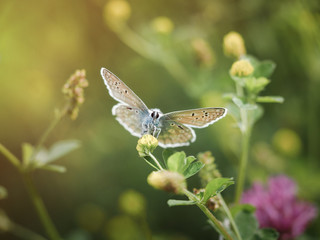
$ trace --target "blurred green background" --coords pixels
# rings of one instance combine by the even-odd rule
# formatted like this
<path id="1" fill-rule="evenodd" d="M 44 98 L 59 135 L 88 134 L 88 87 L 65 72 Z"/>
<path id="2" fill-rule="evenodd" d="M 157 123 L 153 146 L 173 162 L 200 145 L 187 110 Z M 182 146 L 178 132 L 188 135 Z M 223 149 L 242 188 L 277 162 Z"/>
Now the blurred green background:
<path id="1" fill-rule="evenodd" d="M 89 234 L 92 239 L 135 239 L 135 231 L 140 231 L 119 207 L 119 196 L 129 188 L 142 193 L 146 202 L 146 218 L 153 235 L 161 239 L 217 239 L 215 232 L 206 224 L 204 215 L 195 208 L 169 208 L 165 202 L 172 195 L 152 189 L 146 182 L 146 178 L 152 169 L 139 157 L 135 149 L 138 139 L 130 135 L 111 115 L 111 108 L 116 102 L 108 95 L 100 74 L 100 67 L 106 67 L 123 80 L 150 108 L 156 107 L 165 112 L 199 107 L 224 106 L 223 93 L 234 91 L 234 85 L 228 73 L 233 60 L 224 56 L 222 46 L 223 36 L 231 31 L 237 31 L 243 36 L 248 53 L 262 60 L 269 59 L 276 62 L 277 68 L 264 95 L 280 95 L 285 97 L 285 104 L 265 104 L 265 116 L 254 127 L 248 174 L 248 184 L 257 179 L 265 180 L 270 175 L 285 173 L 296 180 L 300 188 L 300 196 L 315 203 L 320 203 L 319 139 L 320 39 L 320 5 L 318 0 L 301 1 L 295 0 L 272 1 L 254 0 L 197 1 L 171 0 L 156 1 L 144 0 L 129 1 L 131 14 L 127 22 L 130 29 L 151 43 L 178 59 L 188 74 L 185 79 L 164 67 L 163 61 L 170 65 L 172 59 L 167 61 L 165 53 L 155 60 L 142 56 L 123 42 L 123 36 L 106 16 L 106 0 L 37 1 L 1 0 L 0 5 L 0 124 L 1 128 L 0 141 L 17 156 L 21 158 L 21 142 L 28 142 L 34 145 L 53 117 L 54 108 L 63 106 L 64 98 L 60 89 L 75 69 L 85 69 L 90 86 L 85 91 L 86 100 L 81 109 L 77 120 L 64 119 L 47 141 L 47 146 L 59 139 L 80 139 L 83 147 L 57 162 L 67 167 L 67 172 L 63 174 L 41 171 L 36 172 L 35 181 L 53 219 L 62 235 Z M 212 151 L 221 172 L 226 177 L 236 177 L 239 152 L 239 132 L 234 126 L 233 119 L 229 116 L 206 129 L 196 130 L 198 140 L 189 147 L 180 148 L 190 156 L 208 150 Z M 0 184 L 8 190 L 9 197 L 0 201 L 0 206 L 12 220 L 37 232 L 45 234 L 24 188 L 19 175 L 9 162 L 0 155 Z M 211 54 L 209 63 L 198 57 L 192 44 L 195 39 L 204 39 Z M 169 18 L 172 29 L 162 34 L 153 22 L 159 15 Z M 308 235 L 315 236 L 319 235 L 320 223 L 318 219 L 308 230 Z M 115 238 L 113 231 L 122 231 L 126 230 L 132 235 Z M 199 180 L 195 175 L 189 182 L 190 189 L 194 186 L 199 186 Z M 225 193 L 227 200 L 232 200 L 234 187 L 230 187 Z M 11 234 L 0 235 L 0 239 L 16 239 Z M 133 37 L 128 42 L 143 48 Z"/>

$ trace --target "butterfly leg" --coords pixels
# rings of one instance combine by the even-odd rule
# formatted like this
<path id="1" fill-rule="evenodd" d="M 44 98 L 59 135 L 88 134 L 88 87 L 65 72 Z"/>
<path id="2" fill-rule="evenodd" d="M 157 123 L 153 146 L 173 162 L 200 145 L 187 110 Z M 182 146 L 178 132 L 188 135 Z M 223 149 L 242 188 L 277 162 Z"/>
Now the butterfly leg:
<path id="1" fill-rule="evenodd" d="M 154 136 L 154 137 L 158 138 L 161 132 L 161 128 L 156 128 L 156 130 Z"/>

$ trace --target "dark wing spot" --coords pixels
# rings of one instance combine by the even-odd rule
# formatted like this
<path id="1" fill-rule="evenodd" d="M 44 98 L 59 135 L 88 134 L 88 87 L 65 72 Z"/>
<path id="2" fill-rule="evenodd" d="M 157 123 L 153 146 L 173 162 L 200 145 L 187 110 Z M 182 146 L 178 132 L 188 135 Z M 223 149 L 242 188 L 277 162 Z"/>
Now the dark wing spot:
<path id="1" fill-rule="evenodd" d="M 169 125 L 173 126 L 176 124 L 172 123 Z"/>
<path id="2" fill-rule="evenodd" d="M 200 118 L 196 117 L 196 121 L 197 120 Z"/>
<path id="3" fill-rule="evenodd" d="M 207 111 L 203 110 L 204 113 Z"/>
<path id="4" fill-rule="evenodd" d="M 125 93 L 128 93 L 127 89 L 126 91 L 125 89 Z"/>
<path id="5" fill-rule="evenodd" d="M 180 129 L 184 129 L 182 126 L 178 125 L 178 126 Z"/>
<path id="6" fill-rule="evenodd" d="M 132 110 L 132 108 L 128 107 L 127 108 L 128 110 Z"/>
<path id="7" fill-rule="evenodd" d="M 192 116 L 196 115 L 194 114 L 196 113 L 192 113 Z"/>
<path id="8" fill-rule="evenodd" d="M 138 113 L 138 110 L 134 111 L 137 113 Z"/>

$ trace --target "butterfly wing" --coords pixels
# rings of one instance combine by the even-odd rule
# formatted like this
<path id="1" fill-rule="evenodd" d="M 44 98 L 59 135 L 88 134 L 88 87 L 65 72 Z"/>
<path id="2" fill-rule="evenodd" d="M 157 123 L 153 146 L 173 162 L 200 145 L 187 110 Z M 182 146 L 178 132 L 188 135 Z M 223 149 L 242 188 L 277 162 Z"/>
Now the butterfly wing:
<path id="1" fill-rule="evenodd" d="M 120 102 L 134 108 L 137 108 L 145 112 L 149 112 L 147 107 L 144 103 L 127 85 L 115 75 L 111 72 L 105 68 L 101 68 L 101 73 L 102 77 L 111 97 Z"/>
<path id="2" fill-rule="evenodd" d="M 222 118 L 227 114 L 227 109 L 225 108 L 198 108 L 200 109 L 195 109 L 179 111 L 172 112 L 164 115 L 166 118 L 177 122 L 188 126 L 198 128 L 202 128 L 206 127 L 211 124 L 212 124 Z"/>
<path id="3" fill-rule="evenodd" d="M 184 125 L 173 120 L 171 120 L 165 117 L 162 117 L 159 119 L 160 123 L 161 131 L 158 137 L 158 141 L 160 146 L 164 148 L 171 147 L 173 147 L 186 146 L 190 144 L 190 142 L 194 142 L 196 138 L 194 131 L 190 128 Z"/>
<path id="4" fill-rule="evenodd" d="M 145 112 L 137 108 L 131 107 L 127 105 L 120 103 L 119 103 L 112 108 L 112 114 L 116 116 L 116 120 L 128 131 L 134 136 L 139 137 L 141 137 L 142 133 L 142 124 L 144 117 L 149 115 L 145 115 Z"/>

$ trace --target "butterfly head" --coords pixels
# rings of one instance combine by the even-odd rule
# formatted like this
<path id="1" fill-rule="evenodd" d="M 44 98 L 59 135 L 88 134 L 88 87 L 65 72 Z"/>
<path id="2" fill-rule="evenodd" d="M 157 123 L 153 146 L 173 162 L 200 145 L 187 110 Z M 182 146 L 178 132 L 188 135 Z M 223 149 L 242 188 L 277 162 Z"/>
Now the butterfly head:
<path id="1" fill-rule="evenodd" d="M 153 121 L 155 121 L 159 120 L 159 118 L 163 115 L 161 111 L 158 109 L 151 109 L 150 112 L 150 116 L 152 117 Z"/>

